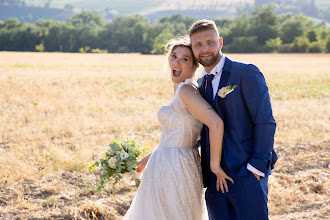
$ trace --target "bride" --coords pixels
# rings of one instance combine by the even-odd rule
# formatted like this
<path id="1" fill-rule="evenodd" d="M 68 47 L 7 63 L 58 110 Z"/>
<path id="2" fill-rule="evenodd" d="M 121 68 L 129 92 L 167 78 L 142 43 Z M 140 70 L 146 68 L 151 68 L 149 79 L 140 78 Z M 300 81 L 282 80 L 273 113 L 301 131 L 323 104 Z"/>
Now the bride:
<path id="1" fill-rule="evenodd" d="M 222 150 L 223 127 L 223 121 L 208 103 L 203 99 L 199 93 L 196 82 L 193 80 L 198 64 L 192 53 L 188 37 L 174 38 L 167 45 L 168 51 L 168 62 L 171 72 L 171 77 L 174 87 L 174 94 L 169 104 L 160 108 L 157 114 L 158 119 L 161 125 L 162 133 L 159 144 L 155 151 L 142 159 L 138 164 L 138 172 L 144 172 L 141 183 L 131 205 L 124 218 L 126 220 L 137 219 L 135 220 L 158 219 L 178 220 L 187 219 L 198 220 L 204 218 L 204 208 L 203 185 L 199 155 L 196 143 L 201 131 L 203 123 L 208 126 L 210 131 L 211 153 L 211 164 L 216 164 L 217 169 L 213 171 L 217 177 L 217 190 L 221 189 L 222 192 L 227 191 L 227 186 L 226 179 L 233 181 L 220 167 L 220 163 Z"/>

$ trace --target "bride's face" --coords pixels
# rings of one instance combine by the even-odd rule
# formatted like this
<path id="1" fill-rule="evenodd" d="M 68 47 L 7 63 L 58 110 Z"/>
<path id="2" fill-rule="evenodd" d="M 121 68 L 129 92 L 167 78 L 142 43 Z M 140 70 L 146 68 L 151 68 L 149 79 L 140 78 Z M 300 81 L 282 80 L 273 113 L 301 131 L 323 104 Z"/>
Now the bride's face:
<path id="1" fill-rule="evenodd" d="M 186 80 L 184 79 L 190 78 L 193 76 L 196 68 L 193 63 L 192 53 L 191 52 L 187 47 L 183 46 L 176 46 L 178 47 L 174 48 L 170 54 L 169 59 L 169 65 L 171 72 L 171 78 L 173 83 L 177 84 Z"/>

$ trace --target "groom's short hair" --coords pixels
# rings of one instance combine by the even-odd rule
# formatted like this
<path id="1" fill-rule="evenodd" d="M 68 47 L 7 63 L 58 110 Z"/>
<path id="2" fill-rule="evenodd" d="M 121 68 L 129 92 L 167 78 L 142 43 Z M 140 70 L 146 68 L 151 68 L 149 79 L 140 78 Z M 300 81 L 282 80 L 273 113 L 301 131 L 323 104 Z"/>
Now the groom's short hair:
<path id="1" fill-rule="evenodd" d="M 189 37 L 190 37 L 195 33 L 204 31 L 208 30 L 212 30 L 216 31 L 216 32 L 219 38 L 219 33 L 215 23 L 213 20 L 201 19 L 203 20 L 199 20 L 192 24 L 192 25 L 189 30 Z"/>

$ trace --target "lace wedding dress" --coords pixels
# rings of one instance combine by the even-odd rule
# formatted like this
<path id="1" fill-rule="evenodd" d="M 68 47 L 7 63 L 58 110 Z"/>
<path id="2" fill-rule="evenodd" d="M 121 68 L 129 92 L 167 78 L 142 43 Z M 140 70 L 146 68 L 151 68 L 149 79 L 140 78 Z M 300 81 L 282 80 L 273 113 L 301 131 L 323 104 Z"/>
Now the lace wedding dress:
<path id="1" fill-rule="evenodd" d="M 159 145 L 151 156 L 149 160 L 136 195 L 131 205 L 124 218 L 126 220 L 198 220 L 203 219 L 205 207 L 204 206 L 203 188 L 200 161 L 196 144 L 198 138 L 202 127 L 202 123 L 192 116 L 184 105 L 177 93 L 184 84 L 193 84 L 192 78 L 185 81 L 179 84 L 177 90 L 168 106 L 162 106 L 158 111 L 157 116 L 162 128 L 162 133 Z"/>

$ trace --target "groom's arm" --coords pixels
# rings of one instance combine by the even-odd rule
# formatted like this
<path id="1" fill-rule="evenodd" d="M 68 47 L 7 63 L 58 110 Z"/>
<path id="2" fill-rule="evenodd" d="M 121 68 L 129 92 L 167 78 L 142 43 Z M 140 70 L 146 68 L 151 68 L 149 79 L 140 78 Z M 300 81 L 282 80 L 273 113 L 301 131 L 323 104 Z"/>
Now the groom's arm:
<path id="1" fill-rule="evenodd" d="M 265 175 L 267 175 L 270 168 L 271 163 L 274 140 L 274 136 L 276 127 L 276 123 L 273 117 L 272 112 L 271 104 L 267 85 L 265 79 L 263 75 L 256 66 L 252 65 L 246 65 L 247 71 L 243 73 L 242 80 L 242 91 L 244 100 L 250 114 L 252 122 L 254 123 L 254 146 L 253 153 L 250 158 L 248 162 L 249 166 L 248 168 L 253 172 L 254 168 L 258 171 L 262 172 Z M 254 172 L 259 175 L 261 173 Z"/>

